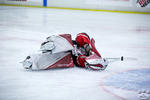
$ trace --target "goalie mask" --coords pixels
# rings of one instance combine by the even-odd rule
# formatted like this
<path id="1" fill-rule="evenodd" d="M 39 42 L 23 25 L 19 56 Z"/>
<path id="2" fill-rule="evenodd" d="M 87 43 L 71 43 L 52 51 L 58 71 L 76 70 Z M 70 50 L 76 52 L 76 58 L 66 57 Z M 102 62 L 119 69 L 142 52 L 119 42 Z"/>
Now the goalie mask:
<path id="1" fill-rule="evenodd" d="M 83 47 L 85 44 L 89 44 L 90 42 L 90 37 L 85 33 L 79 33 L 78 35 L 77 33 L 76 41 L 80 47 Z"/>

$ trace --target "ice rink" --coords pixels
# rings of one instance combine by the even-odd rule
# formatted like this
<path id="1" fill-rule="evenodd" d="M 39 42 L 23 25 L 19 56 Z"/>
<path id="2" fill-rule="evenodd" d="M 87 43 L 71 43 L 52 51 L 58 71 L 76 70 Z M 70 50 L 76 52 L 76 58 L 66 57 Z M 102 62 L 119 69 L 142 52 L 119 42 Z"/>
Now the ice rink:
<path id="1" fill-rule="evenodd" d="M 117 13 L 103 12 L 82 11 L 39 8 L 12 7 L 0 6 L 0 100 L 140 100 L 140 94 L 137 93 L 141 90 L 150 90 L 150 15 Z M 124 56 L 124 61 L 117 61 L 109 64 L 109 66 L 103 72 L 97 71 L 92 71 L 81 68 L 75 66 L 74 68 L 57 69 L 38 71 L 28 71 L 24 69 L 20 63 L 26 56 L 38 50 L 39 50 L 40 45 L 45 39 L 47 37 L 51 35 L 64 33 L 68 33 L 72 34 L 73 40 L 78 32 L 87 32 L 89 36 L 94 38 L 96 42 L 96 46 L 98 50 L 104 58 L 111 57 L 119 57 Z M 150 93 L 145 92 L 147 96 Z"/>

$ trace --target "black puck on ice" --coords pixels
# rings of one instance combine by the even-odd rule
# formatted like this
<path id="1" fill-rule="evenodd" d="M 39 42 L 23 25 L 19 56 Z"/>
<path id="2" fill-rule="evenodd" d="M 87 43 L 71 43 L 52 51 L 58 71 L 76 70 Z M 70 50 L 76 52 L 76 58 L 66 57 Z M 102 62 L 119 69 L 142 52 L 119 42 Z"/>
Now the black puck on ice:
<path id="1" fill-rule="evenodd" d="M 122 57 L 121 55 L 121 61 L 125 60 L 124 59 L 123 55 Z"/>

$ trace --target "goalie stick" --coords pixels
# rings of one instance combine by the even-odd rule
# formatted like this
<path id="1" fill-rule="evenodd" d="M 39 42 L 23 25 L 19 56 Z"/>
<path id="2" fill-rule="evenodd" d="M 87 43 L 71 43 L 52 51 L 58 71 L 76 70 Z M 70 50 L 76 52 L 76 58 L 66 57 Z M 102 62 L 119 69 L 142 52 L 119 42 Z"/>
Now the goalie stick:
<path id="1" fill-rule="evenodd" d="M 110 62 L 120 61 L 129 60 L 137 60 L 137 58 L 130 57 L 126 57 L 122 56 L 121 57 L 109 58 L 104 58 L 106 59 Z"/>

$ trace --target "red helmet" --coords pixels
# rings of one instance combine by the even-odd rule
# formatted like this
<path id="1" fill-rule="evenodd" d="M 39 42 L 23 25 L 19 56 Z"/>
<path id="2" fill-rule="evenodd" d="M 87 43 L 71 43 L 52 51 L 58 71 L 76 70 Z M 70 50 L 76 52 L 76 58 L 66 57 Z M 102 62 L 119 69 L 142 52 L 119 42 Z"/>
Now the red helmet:
<path id="1" fill-rule="evenodd" d="M 80 46 L 84 46 L 85 44 L 89 44 L 90 42 L 90 38 L 87 33 L 79 33 L 78 35 L 77 33 L 76 40 L 76 41 L 79 45 Z"/>

